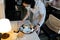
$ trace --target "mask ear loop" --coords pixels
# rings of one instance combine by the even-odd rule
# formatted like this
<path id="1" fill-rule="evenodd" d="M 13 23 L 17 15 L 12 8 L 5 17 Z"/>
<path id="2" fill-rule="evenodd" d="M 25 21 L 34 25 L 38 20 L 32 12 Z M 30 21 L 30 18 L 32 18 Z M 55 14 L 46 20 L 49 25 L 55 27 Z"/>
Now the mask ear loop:
<path id="1" fill-rule="evenodd" d="M 17 0 L 17 5 L 21 5 L 22 1 L 23 0 Z"/>

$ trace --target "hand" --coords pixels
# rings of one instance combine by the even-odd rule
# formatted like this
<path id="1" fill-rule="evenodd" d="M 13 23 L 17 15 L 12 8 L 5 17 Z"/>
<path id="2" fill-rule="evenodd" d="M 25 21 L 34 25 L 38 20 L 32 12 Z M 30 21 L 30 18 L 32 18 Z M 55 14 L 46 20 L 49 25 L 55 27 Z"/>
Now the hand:
<path id="1" fill-rule="evenodd" d="M 39 25 L 38 24 L 35 28 L 36 33 L 39 35 L 40 29 Z"/>
<path id="2" fill-rule="evenodd" d="M 35 31 L 41 30 L 40 29 L 39 25 L 36 25 L 34 29 L 35 29 Z"/>

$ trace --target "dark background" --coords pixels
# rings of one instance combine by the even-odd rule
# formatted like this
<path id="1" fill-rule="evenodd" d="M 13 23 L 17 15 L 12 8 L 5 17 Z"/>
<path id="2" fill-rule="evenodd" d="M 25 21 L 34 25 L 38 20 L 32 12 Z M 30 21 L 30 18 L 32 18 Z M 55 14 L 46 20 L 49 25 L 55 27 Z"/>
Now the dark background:
<path id="1" fill-rule="evenodd" d="M 20 17 L 20 13 L 17 17 L 16 14 L 19 13 L 21 12 L 17 12 L 15 8 L 16 3 L 15 0 L 5 0 L 5 17 L 9 19 L 11 20 L 9 21 L 14 21 L 21 20 Z"/>

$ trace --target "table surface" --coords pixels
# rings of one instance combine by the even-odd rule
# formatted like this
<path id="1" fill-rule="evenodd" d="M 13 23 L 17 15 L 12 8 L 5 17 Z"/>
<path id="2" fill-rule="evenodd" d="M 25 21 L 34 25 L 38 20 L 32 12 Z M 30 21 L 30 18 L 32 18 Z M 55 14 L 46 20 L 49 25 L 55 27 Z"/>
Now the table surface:
<path id="1" fill-rule="evenodd" d="M 37 34 L 38 33 L 34 32 L 30 34 L 23 34 L 25 35 L 21 38 L 22 37 L 17 38 L 18 33 L 14 33 L 13 30 L 16 30 L 18 25 L 18 22 L 17 21 L 13 21 L 11 22 L 12 30 L 9 32 L 8 32 L 10 35 L 10 37 L 6 39 L 1 39 L 4 40 L 40 40 L 40 39 Z"/>

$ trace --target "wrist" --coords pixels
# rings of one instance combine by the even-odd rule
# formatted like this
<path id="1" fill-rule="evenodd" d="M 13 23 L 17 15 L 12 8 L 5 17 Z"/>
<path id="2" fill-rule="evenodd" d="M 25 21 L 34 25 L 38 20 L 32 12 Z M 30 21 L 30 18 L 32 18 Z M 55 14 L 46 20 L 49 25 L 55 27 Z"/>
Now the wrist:
<path id="1" fill-rule="evenodd" d="M 26 20 L 21 20 L 24 22 Z"/>

